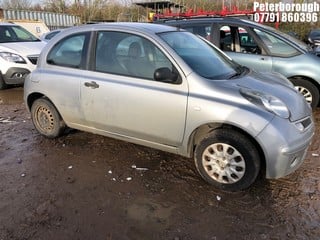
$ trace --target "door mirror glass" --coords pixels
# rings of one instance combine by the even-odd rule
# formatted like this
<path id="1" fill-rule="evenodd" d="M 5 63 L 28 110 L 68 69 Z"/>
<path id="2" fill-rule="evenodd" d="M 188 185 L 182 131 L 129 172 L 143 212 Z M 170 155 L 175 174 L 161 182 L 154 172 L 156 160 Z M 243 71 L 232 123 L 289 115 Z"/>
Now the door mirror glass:
<path id="1" fill-rule="evenodd" d="M 178 76 L 179 75 L 173 72 L 168 68 L 167 67 L 163 67 L 155 70 L 154 74 L 154 78 L 157 82 L 158 81 L 169 83 L 173 83 L 177 82 Z"/>

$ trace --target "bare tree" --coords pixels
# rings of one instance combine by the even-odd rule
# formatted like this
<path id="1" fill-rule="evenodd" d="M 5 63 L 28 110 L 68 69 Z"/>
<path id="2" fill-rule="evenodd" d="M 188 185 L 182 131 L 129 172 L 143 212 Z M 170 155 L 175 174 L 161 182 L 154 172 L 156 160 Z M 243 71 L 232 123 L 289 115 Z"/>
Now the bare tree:
<path id="1" fill-rule="evenodd" d="M 44 0 L 44 5 L 46 10 L 49 11 L 60 13 L 66 13 L 68 8 L 69 5 L 70 7 L 71 1 L 61 0 Z"/>
<path id="2" fill-rule="evenodd" d="M 3 0 L 1 6 L 2 8 L 7 9 L 23 10 L 28 9 L 32 6 L 32 4 L 31 0 Z"/>

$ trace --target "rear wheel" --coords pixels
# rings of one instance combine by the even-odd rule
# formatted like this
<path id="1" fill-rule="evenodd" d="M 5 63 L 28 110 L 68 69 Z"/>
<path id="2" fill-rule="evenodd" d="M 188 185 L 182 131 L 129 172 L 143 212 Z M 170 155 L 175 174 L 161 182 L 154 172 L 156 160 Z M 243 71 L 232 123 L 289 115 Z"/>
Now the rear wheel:
<path id="1" fill-rule="evenodd" d="M 33 123 L 38 132 L 46 137 L 51 138 L 55 138 L 61 135 L 65 129 L 66 126 L 60 115 L 52 103 L 48 100 L 44 98 L 40 98 L 40 99 L 35 100 L 31 108 L 31 115 Z"/>
<path id="2" fill-rule="evenodd" d="M 319 91 L 317 87 L 311 82 L 305 79 L 301 78 L 294 78 L 289 80 L 294 84 L 296 89 L 304 96 L 306 100 L 311 106 L 314 110 L 318 105 L 319 99 Z"/>
<path id="3" fill-rule="evenodd" d="M 217 129 L 212 132 L 201 141 L 196 147 L 194 158 L 197 169 L 202 177 L 209 183 L 221 189 L 232 191 L 236 191 L 244 189 L 250 186 L 255 180 L 260 170 L 260 156 L 254 144 L 245 136 L 236 131 L 229 129 Z"/>

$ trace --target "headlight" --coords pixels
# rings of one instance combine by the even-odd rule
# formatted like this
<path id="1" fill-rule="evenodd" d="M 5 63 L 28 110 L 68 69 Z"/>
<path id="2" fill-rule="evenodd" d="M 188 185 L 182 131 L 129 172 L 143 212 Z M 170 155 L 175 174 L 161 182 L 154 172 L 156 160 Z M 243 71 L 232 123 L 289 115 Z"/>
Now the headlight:
<path id="1" fill-rule="evenodd" d="M 290 116 L 290 112 L 288 108 L 284 102 L 278 98 L 274 96 L 260 92 L 249 89 L 247 89 L 241 88 L 240 91 L 241 95 L 247 99 L 249 101 L 256 105 L 263 107 L 270 112 L 271 112 L 282 118 L 289 118 Z"/>
<path id="2" fill-rule="evenodd" d="M 9 62 L 20 63 L 26 63 L 26 61 L 19 55 L 13 53 L 7 52 L 0 52 L 0 57 L 1 57 L 5 60 Z"/>

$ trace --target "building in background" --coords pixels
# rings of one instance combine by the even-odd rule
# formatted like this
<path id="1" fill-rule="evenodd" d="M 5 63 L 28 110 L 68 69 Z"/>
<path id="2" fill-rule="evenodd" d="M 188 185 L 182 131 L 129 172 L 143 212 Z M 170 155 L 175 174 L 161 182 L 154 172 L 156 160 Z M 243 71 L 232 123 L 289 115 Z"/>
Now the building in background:
<path id="1" fill-rule="evenodd" d="M 37 11 L 17 10 L 8 10 L 0 8 L 0 21 L 8 22 L 12 22 L 17 24 L 25 28 L 39 38 L 43 34 L 51 30 L 61 28 L 65 28 L 78 25 L 80 24 L 80 17 L 72 15 L 58 13 L 44 12 Z"/>

